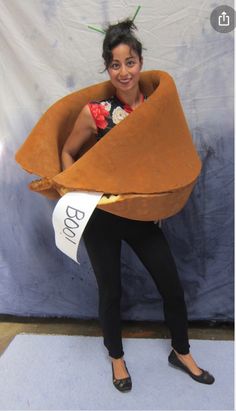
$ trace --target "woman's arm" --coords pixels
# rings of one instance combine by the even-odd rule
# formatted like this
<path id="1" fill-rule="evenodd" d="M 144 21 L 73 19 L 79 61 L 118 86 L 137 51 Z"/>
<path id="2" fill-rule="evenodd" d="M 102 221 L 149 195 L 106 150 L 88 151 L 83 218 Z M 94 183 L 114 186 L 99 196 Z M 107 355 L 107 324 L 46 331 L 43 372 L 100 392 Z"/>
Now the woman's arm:
<path id="1" fill-rule="evenodd" d="M 97 128 L 94 120 L 89 109 L 88 105 L 84 106 L 76 120 L 75 124 L 71 133 L 67 139 L 63 147 L 61 155 L 62 170 L 64 170 L 71 166 L 74 162 L 77 155 L 82 146 L 91 138 L 92 138 L 94 134 L 97 134 Z"/>

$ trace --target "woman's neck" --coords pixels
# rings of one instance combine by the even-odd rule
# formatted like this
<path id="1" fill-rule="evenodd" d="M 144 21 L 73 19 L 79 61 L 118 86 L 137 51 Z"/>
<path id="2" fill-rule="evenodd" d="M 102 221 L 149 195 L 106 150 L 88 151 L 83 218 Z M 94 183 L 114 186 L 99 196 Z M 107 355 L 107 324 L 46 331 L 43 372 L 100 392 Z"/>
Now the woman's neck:
<path id="1" fill-rule="evenodd" d="M 123 103 L 127 104 L 132 108 L 134 108 L 140 104 L 143 100 L 143 95 L 140 89 L 138 87 L 138 89 L 127 91 L 129 92 L 124 91 L 116 90 L 116 94 L 117 98 L 123 102 Z"/>

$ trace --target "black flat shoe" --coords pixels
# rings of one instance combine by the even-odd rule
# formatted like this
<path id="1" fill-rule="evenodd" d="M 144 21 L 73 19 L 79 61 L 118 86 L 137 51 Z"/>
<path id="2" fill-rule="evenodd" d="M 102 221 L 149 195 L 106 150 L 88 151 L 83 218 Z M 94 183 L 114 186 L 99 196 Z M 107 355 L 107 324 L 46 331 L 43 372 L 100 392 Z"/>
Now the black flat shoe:
<path id="1" fill-rule="evenodd" d="M 132 383 L 130 375 L 126 366 L 126 362 L 124 360 L 125 367 L 129 376 L 130 377 L 128 377 L 121 379 L 116 379 L 114 375 L 114 371 L 113 364 L 112 362 L 112 373 L 113 383 L 116 388 L 120 391 L 122 392 L 126 392 L 130 391 L 132 387 Z"/>
<path id="2" fill-rule="evenodd" d="M 188 367 L 183 364 L 180 360 L 176 354 L 174 350 L 172 350 L 168 357 L 169 364 L 181 369 L 187 373 L 196 381 L 200 383 L 206 384 L 210 384 L 214 383 L 215 379 L 209 372 L 199 367 L 202 371 L 203 372 L 199 375 L 196 375 L 191 372 Z"/>

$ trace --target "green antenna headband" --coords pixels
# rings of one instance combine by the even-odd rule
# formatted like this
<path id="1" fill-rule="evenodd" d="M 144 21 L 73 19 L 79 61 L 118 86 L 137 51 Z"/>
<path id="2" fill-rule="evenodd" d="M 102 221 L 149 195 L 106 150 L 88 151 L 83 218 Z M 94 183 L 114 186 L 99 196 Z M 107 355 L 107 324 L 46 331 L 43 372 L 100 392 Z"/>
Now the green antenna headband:
<path id="1" fill-rule="evenodd" d="M 100 29 L 94 27 L 89 25 L 88 28 L 90 28 L 98 32 L 105 34 L 106 32 L 104 30 Z M 136 11 L 132 19 L 133 22 L 135 18 L 139 11 L 141 7 L 142 6 L 138 6 Z"/>

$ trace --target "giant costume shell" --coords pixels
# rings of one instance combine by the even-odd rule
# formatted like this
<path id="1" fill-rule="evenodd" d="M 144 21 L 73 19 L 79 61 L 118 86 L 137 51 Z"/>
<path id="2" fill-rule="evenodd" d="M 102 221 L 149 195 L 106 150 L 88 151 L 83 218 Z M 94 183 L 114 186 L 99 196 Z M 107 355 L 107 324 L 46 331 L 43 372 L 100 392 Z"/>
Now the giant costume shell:
<path id="1" fill-rule="evenodd" d="M 31 183 L 30 188 L 52 199 L 58 199 L 64 193 L 83 190 L 104 193 L 97 206 L 106 211 L 124 217 L 137 220 L 149 221 L 166 218 L 176 214 L 184 207 L 193 189 L 201 170 L 201 161 L 194 145 L 173 78 L 167 72 L 158 70 L 140 72 L 140 90 L 149 97 L 123 120 L 113 128 L 99 141 L 91 140 L 89 144 L 83 146 L 74 164 L 62 173 L 60 160 L 62 147 L 71 130 L 80 111 L 89 101 L 107 99 L 115 93 L 115 89 L 109 80 L 80 90 L 70 94 L 53 104 L 42 116 L 16 154 L 16 161 L 27 171 L 42 178 Z"/>

